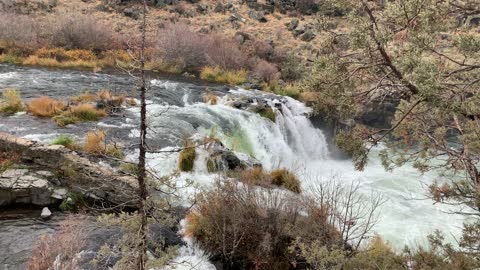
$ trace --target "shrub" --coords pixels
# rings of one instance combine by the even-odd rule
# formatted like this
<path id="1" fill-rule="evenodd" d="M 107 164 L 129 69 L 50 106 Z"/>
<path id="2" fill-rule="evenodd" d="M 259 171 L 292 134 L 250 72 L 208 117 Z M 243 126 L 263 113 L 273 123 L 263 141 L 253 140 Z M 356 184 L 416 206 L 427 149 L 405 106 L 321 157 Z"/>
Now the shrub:
<path id="1" fill-rule="evenodd" d="M 79 104 L 74 106 L 70 108 L 69 113 L 75 118 L 76 118 L 80 121 L 97 121 L 102 117 L 106 116 L 106 112 L 105 111 L 96 109 L 94 105 L 90 104 L 84 104 L 86 103 L 82 104 Z"/>
<path id="2" fill-rule="evenodd" d="M 40 58 L 45 58 L 54 59 L 58 61 L 76 61 L 80 60 L 87 61 L 93 61 L 97 59 L 94 53 L 90 50 L 80 49 L 66 50 L 63 48 L 42 48 L 37 50 L 34 55 Z"/>
<path id="3" fill-rule="evenodd" d="M 27 105 L 27 110 L 32 114 L 39 117 L 52 117 L 59 114 L 65 109 L 65 105 L 63 101 L 58 100 L 54 99 L 44 96 L 33 99 Z"/>
<path id="4" fill-rule="evenodd" d="M 105 139 L 106 133 L 102 131 L 98 130 L 94 130 L 96 131 L 91 131 L 86 134 L 83 148 L 87 153 L 98 154 L 105 153 L 106 149 Z"/>
<path id="5" fill-rule="evenodd" d="M 218 35 L 209 35 L 196 32 L 189 26 L 183 23 L 167 24 L 160 32 L 156 46 L 160 53 L 157 57 L 156 63 L 162 63 L 161 71 L 168 67 L 174 67 L 178 70 L 197 68 L 207 65 L 218 66 L 225 70 L 238 70 L 244 68 L 247 63 L 248 57 L 241 51 L 233 40 L 222 37 Z"/>
<path id="6" fill-rule="evenodd" d="M 216 105 L 218 101 L 218 97 L 214 94 L 211 92 L 207 92 L 205 96 L 204 94 L 203 100 L 206 104 L 207 103 L 211 105 Z"/>
<path id="7" fill-rule="evenodd" d="M 225 83 L 236 85 L 244 83 L 247 79 L 247 71 L 242 69 L 237 71 L 227 71 L 219 67 L 204 67 L 201 72 L 200 77 L 202 79 L 210 82 Z"/>
<path id="8" fill-rule="evenodd" d="M 288 252 L 287 248 L 290 238 L 287 227 L 293 224 L 294 215 L 286 203 L 282 203 L 282 199 L 277 194 L 256 192 L 247 188 L 242 188 L 231 182 L 217 182 L 213 190 L 199 195 L 195 209 L 187 216 L 188 225 L 185 234 L 194 236 L 202 248 L 217 258 L 231 269 L 259 269 L 261 265 L 268 265 L 269 269 L 289 269 Z M 294 202 L 288 201 L 293 207 Z"/>
<path id="9" fill-rule="evenodd" d="M 205 56 L 209 41 L 206 35 L 196 32 L 187 25 L 183 23 L 167 24 L 158 34 L 159 38 L 156 45 L 160 52 L 160 58 L 166 63 L 171 66 L 179 66 L 183 69 L 193 68 L 203 66 L 207 63 Z"/>
<path id="10" fill-rule="evenodd" d="M 0 111 L 1 113 L 10 114 L 14 114 L 23 110 L 24 108 L 19 91 L 15 89 L 6 89 L 2 94 L 2 98 L 0 101 Z"/>
<path id="11" fill-rule="evenodd" d="M 133 98 L 126 98 L 125 102 L 126 102 L 127 105 L 131 106 L 135 106 L 137 105 L 137 101 Z"/>
<path id="12" fill-rule="evenodd" d="M 303 14 L 311 14 L 317 12 L 319 7 L 318 6 L 318 0 L 297 0 L 296 3 L 296 8 Z"/>
<path id="13" fill-rule="evenodd" d="M 281 73 L 281 78 L 286 81 L 295 81 L 301 79 L 305 72 L 305 68 L 301 60 L 292 53 L 288 53 L 285 59 L 281 59 L 281 63 L 280 67 Z"/>
<path id="14" fill-rule="evenodd" d="M 22 61 L 22 64 L 25 65 L 32 65 L 50 67 L 60 67 L 61 65 L 61 63 L 55 59 L 51 58 L 41 58 L 35 55 L 31 55 Z"/>
<path id="15" fill-rule="evenodd" d="M 61 222 L 58 231 L 50 235 L 44 235 L 34 244 L 31 255 L 29 259 L 27 269 L 30 270 L 40 270 L 53 269 L 54 264 L 59 269 L 76 269 L 78 268 L 76 255 L 83 249 L 86 243 L 86 233 L 84 229 L 85 218 L 80 216 L 70 216 Z"/>
<path id="16" fill-rule="evenodd" d="M 265 172 L 264 171 L 261 167 L 256 167 L 247 169 L 241 171 L 239 175 L 238 180 L 244 183 L 251 185 L 255 185 L 259 186 L 266 187 L 270 186 L 272 180 L 269 174 Z"/>
<path id="17" fill-rule="evenodd" d="M 253 75 L 258 79 L 267 82 L 271 81 L 276 80 L 280 77 L 280 74 L 277 69 L 276 66 L 264 60 L 258 60 L 253 70 Z"/>
<path id="18" fill-rule="evenodd" d="M 274 80 L 267 83 L 262 83 L 262 88 L 263 90 L 268 92 L 272 92 L 278 95 L 288 96 L 298 100 L 300 100 L 302 96 L 301 88 L 296 85 L 292 84 L 280 85 L 278 81 Z"/>
<path id="19" fill-rule="evenodd" d="M 55 21 L 51 23 L 51 27 L 49 35 L 49 43 L 55 47 L 60 47 L 68 49 L 83 49 L 97 51 L 104 51 L 117 48 L 117 41 L 109 27 L 96 19 L 95 17 L 88 15 L 75 14 L 74 16 L 71 14 L 63 14 L 55 17 Z"/>
<path id="20" fill-rule="evenodd" d="M 271 120 L 269 121 L 275 122 L 276 120 L 276 114 L 274 110 L 272 108 L 268 107 L 263 107 L 265 108 L 258 108 L 254 111 L 257 113 L 261 116 L 265 118 Z"/>
<path id="21" fill-rule="evenodd" d="M 108 145 L 107 145 L 105 150 L 105 154 L 111 157 L 113 157 L 121 160 L 125 157 L 122 150 L 118 145 L 114 144 L 110 144 Z"/>
<path id="22" fill-rule="evenodd" d="M 195 158 L 196 158 L 196 151 L 194 146 L 188 144 L 188 146 L 180 152 L 178 163 L 178 170 L 182 172 L 189 172 L 193 170 Z"/>
<path id="23" fill-rule="evenodd" d="M 21 159 L 18 153 L 11 151 L 13 152 L 8 151 L 6 152 L 0 151 L 0 173 L 1 173 L 8 169 Z"/>
<path id="24" fill-rule="evenodd" d="M 297 177 L 292 173 L 286 169 L 278 169 L 274 170 L 270 173 L 271 179 L 273 185 L 281 186 L 291 191 L 296 193 L 300 193 L 301 191 L 301 184 Z"/>
<path id="25" fill-rule="evenodd" d="M 139 171 L 138 168 L 138 164 L 128 163 L 121 163 L 120 167 L 123 172 L 136 176 L 137 176 Z"/>
<path id="26" fill-rule="evenodd" d="M 107 89 L 102 89 L 104 90 L 100 90 L 97 94 L 98 98 L 102 100 L 109 100 L 113 99 L 113 95 L 114 96 L 111 91 Z"/>
<path id="27" fill-rule="evenodd" d="M 60 135 L 51 142 L 52 145 L 61 145 L 72 150 L 76 150 L 78 147 L 76 143 L 72 137 L 68 135 Z"/>
<path id="28" fill-rule="evenodd" d="M 78 192 L 68 192 L 66 197 L 59 206 L 60 210 L 63 211 L 77 211 L 86 206 L 87 205 L 86 196 L 84 193 Z"/>
<path id="29" fill-rule="evenodd" d="M 69 112 L 65 112 L 55 116 L 52 119 L 56 122 L 58 126 L 63 127 L 64 127 L 71 124 L 75 124 L 79 122 L 79 120 L 71 115 Z"/>
<path id="30" fill-rule="evenodd" d="M 88 91 L 85 92 L 80 94 L 76 96 L 71 97 L 70 100 L 76 103 L 93 102 L 95 102 L 97 99 L 97 95 L 93 94 Z"/>
<path id="31" fill-rule="evenodd" d="M 219 35 L 213 35 L 215 36 L 210 36 L 210 40 L 209 40 L 205 55 L 207 64 L 211 66 L 218 66 L 225 70 L 239 70 L 243 69 L 247 66 L 248 58 L 238 47 L 236 43 L 232 39 L 227 39 Z"/>
<path id="32" fill-rule="evenodd" d="M 22 15 L 10 13 L 6 13 L 0 12 L 0 52 L 2 48 L 6 49 L 10 49 L 14 48 L 21 51 L 28 51 L 39 47 L 41 43 L 39 36 L 39 24 L 31 17 L 26 15 Z"/>
<path id="33" fill-rule="evenodd" d="M 0 57 L 0 61 L 1 63 L 16 64 L 21 63 L 21 58 L 13 54 L 9 53 L 10 54 L 1 54 Z"/>

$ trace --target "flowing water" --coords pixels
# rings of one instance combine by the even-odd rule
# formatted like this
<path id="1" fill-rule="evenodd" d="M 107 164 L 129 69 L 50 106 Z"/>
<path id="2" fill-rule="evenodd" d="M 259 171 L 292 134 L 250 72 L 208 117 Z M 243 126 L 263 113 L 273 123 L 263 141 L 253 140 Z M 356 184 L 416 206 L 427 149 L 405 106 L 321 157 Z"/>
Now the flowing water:
<path id="1" fill-rule="evenodd" d="M 283 167 L 293 169 L 302 180 L 302 187 L 306 189 L 318 182 L 327 181 L 333 177 L 346 183 L 358 181 L 361 191 L 368 196 L 372 194 L 382 194 L 386 201 L 381 208 L 379 223 L 374 227 L 376 232 L 396 247 L 401 248 L 406 244 L 411 245 L 424 244 L 426 235 L 438 229 L 446 233 L 450 240 L 459 235 L 463 218 L 446 212 L 453 209 L 434 204 L 432 200 L 424 199 L 427 185 L 440 177 L 434 172 L 422 175 L 409 165 L 391 172 L 385 172 L 378 157 L 379 147 L 370 156 L 368 165 L 363 172 L 355 171 L 350 160 L 336 158 L 321 129 L 313 125 L 309 118 L 310 109 L 300 102 L 287 97 L 282 97 L 251 90 L 234 89 L 176 78 L 161 77 L 155 74 L 151 84 L 148 109 L 150 129 L 149 134 L 150 146 L 159 149 L 179 147 L 184 139 L 193 135 L 214 135 L 234 151 L 255 157 L 268 169 Z M 129 94 L 133 91 L 133 79 L 124 75 L 19 67 L 0 65 L 0 89 L 18 88 L 26 99 L 42 95 L 54 97 L 67 97 L 88 90 L 93 91 L 106 88 Z M 47 143 L 60 134 L 70 134 L 79 138 L 92 128 L 107 129 L 109 135 L 126 145 L 138 136 L 138 108 L 134 107 L 96 123 L 83 123 L 63 129 L 46 119 L 39 119 L 23 114 L 0 118 L 0 132 L 7 132 Z M 279 112 L 275 123 L 254 113 L 234 108 L 228 104 L 240 97 L 251 101 L 266 100 Z M 203 154 L 198 154 L 194 172 L 180 175 L 178 180 L 192 179 L 201 186 L 206 186 L 214 182 L 215 176 L 207 173 Z M 161 173 L 167 174 L 175 171 L 178 153 L 154 154 L 149 156 L 149 165 Z M 202 100 L 202 96 L 208 91 L 220 97 L 218 105 L 207 105 Z"/>

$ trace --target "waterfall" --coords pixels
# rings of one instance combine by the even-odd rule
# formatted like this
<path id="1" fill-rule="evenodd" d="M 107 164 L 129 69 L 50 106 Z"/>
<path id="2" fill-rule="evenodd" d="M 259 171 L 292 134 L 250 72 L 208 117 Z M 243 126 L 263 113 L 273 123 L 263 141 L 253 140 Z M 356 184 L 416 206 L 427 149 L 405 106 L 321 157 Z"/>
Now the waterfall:
<path id="1" fill-rule="evenodd" d="M 453 240 L 453 235 L 459 235 L 464 217 L 457 215 L 449 215 L 444 213 L 453 209 L 443 205 L 434 205 L 433 201 L 425 198 L 426 186 L 440 177 L 438 173 L 432 172 L 422 175 L 415 169 L 408 165 L 391 172 L 385 171 L 378 156 L 380 148 L 375 148 L 369 158 L 369 165 L 361 172 L 355 170 L 350 160 L 336 160 L 329 154 L 327 142 L 322 131 L 314 126 L 308 117 L 312 110 L 302 103 L 288 97 L 279 97 L 261 91 L 231 90 L 220 99 L 217 105 L 209 105 L 202 102 L 183 102 L 184 106 L 172 106 L 166 111 L 165 105 L 154 104 L 148 105 L 152 115 L 164 112 L 160 117 L 153 117 L 151 123 L 158 134 L 168 134 L 171 141 L 179 145 L 179 138 L 196 134 L 200 136 L 213 135 L 218 138 L 233 151 L 250 155 L 258 159 L 267 170 L 283 167 L 290 169 L 301 179 L 303 189 L 306 190 L 317 183 L 335 178 L 348 184 L 356 180 L 360 185 L 360 191 L 369 197 L 373 193 L 382 194 L 386 202 L 380 210 L 380 219 L 374 230 L 395 247 L 401 248 L 406 244 L 412 245 L 425 244 L 427 235 L 437 229 L 450 233 L 449 237 Z M 251 99 L 254 106 L 261 100 L 266 101 L 276 112 L 276 122 L 271 121 L 254 112 L 233 108 L 230 104 L 237 97 Z M 192 179 L 201 186 L 207 186 L 213 182 L 216 177 L 207 173 L 204 165 L 206 154 L 199 151 L 193 173 L 182 173 L 178 178 L 179 183 L 184 183 L 188 179 Z M 155 154 L 150 157 L 152 167 L 167 174 L 176 171 L 178 154 Z M 449 222 L 442 222 L 448 216 Z"/>

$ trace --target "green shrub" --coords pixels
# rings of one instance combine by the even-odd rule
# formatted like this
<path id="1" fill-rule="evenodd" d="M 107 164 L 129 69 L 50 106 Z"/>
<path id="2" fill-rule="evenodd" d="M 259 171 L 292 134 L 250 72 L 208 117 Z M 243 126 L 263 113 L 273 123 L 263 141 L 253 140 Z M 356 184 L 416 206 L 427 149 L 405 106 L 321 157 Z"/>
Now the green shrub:
<path id="1" fill-rule="evenodd" d="M 61 127 L 64 127 L 71 124 L 75 124 L 79 122 L 78 118 L 74 117 L 68 112 L 65 112 L 61 114 L 53 117 L 52 119 Z"/>
<path id="2" fill-rule="evenodd" d="M 59 206 L 60 210 L 65 211 L 75 211 L 77 210 L 86 204 L 86 198 L 84 194 L 83 193 L 75 192 L 68 192 L 66 197 Z"/>
<path id="3" fill-rule="evenodd" d="M 267 107 L 265 108 L 264 108 L 256 110 L 257 113 L 261 116 L 268 119 L 273 122 L 276 122 L 276 114 L 272 108 L 268 107 Z"/>
<path id="4" fill-rule="evenodd" d="M 218 169 L 217 165 L 215 161 L 211 159 L 208 159 L 206 163 L 207 167 L 207 171 L 210 173 L 213 173 L 218 171 Z"/>
<path id="5" fill-rule="evenodd" d="M 189 172 L 193 170 L 195 158 L 196 158 L 196 152 L 194 147 L 193 146 L 189 146 L 180 152 L 178 163 L 178 167 L 179 171 L 184 172 Z"/>
<path id="6" fill-rule="evenodd" d="M 301 191 L 301 184 L 297 177 L 292 173 L 286 169 L 276 169 L 278 170 L 274 170 L 270 173 L 271 179 L 271 183 L 274 185 L 281 186 L 291 191 L 296 193 L 300 193 Z"/>
<path id="7" fill-rule="evenodd" d="M 204 67 L 200 75 L 201 79 L 211 82 L 221 83 L 225 83 L 234 85 L 238 85 L 244 83 L 247 79 L 248 72 L 243 69 L 235 71 L 229 70 L 225 70 L 219 67 Z"/>
<path id="8" fill-rule="evenodd" d="M 106 116 L 106 112 L 101 110 L 96 109 L 92 104 L 81 104 L 74 106 L 70 109 L 70 113 L 81 121 L 97 121 L 102 117 Z"/>
<path id="9" fill-rule="evenodd" d="M 24 107 L 21 98 L 19 91 L 15 89 L 6 89 L 2 94 L 2 98 L 0 101 L 0 111 L 1 113 L 10 114 L 14 114 L 18 112 L 23 111 Z"/>
<path id="10" fill-rule="evenodd" d="M 110 144 L 106 146 L 106 148 L 105 153 L 109 156 L 119 159 L 121 159 L 121 160 L 125 157 L 122 150 L 119 146 Z"/>
<path id="11" fill-rule="evenodd" d="M 78 148 L 77 144 L 76 143 L 72 137 L 67 135 L 61 135 L 59 136 L 53 140 L 51 144 L 54 145 L 61 145 L 72 150 L 74 150 Z"/>
<path id="12" fill-rule="evenodd" d="M 138 175 L 139 169 L 138 171 L 138 166 L 137 164 L 129 163 L 122 163 L 120 166 L 121 170 L 129 174 L 136 175 L 134 176 Z"/>

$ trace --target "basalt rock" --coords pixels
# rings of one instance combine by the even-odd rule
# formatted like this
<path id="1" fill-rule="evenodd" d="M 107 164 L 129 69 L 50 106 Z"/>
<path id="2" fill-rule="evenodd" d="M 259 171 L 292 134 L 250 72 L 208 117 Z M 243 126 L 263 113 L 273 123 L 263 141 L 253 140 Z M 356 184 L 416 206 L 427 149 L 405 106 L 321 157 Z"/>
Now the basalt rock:
<path id="1" fill-rule="evenodd" d="M 136 178 L 121 173 L 106 165 L 102 165 L 97 161 L 91 161 L 88 156 L 81 156 L 76 152 L 59 145 L 44 145 L 3 133 L 0 133 L 0 151 L 13 151 L 20 155 L 23 163 L 36 167 L 40 167 L 44 171 L 55 172 L 56 177 L 50 178 L 26 171 L 12 171 L 8 170 L 3 173 L 1 179 L 8 179 L 2 181 L 4 188 L 0 188 L 0 198 L 10 202 L 12 197 L 5 197 L 5 187 L 10 187 L 6 193 L 15 194 L 15 201 L 44 205 L 50 198 L 55 199 L 65 192 L 62 188 L 75 192 L 80 192 L 93 199 L 117 205 L 124 205 L 130 207 L 136 207 L 135 195 L 137 188 Z"/>
<path id="2" fill-rule="evenodd" d="M 62 187 L 56 185 L 52 178 L 54 175 L 47 171 L 34 171 L 22 168 L 12 168 L 0 173 L 0 206 L 4 206 L 12 204 L 30 204 L 42 206 L 49 205 L 65 198 L 66 193 Z"/>

